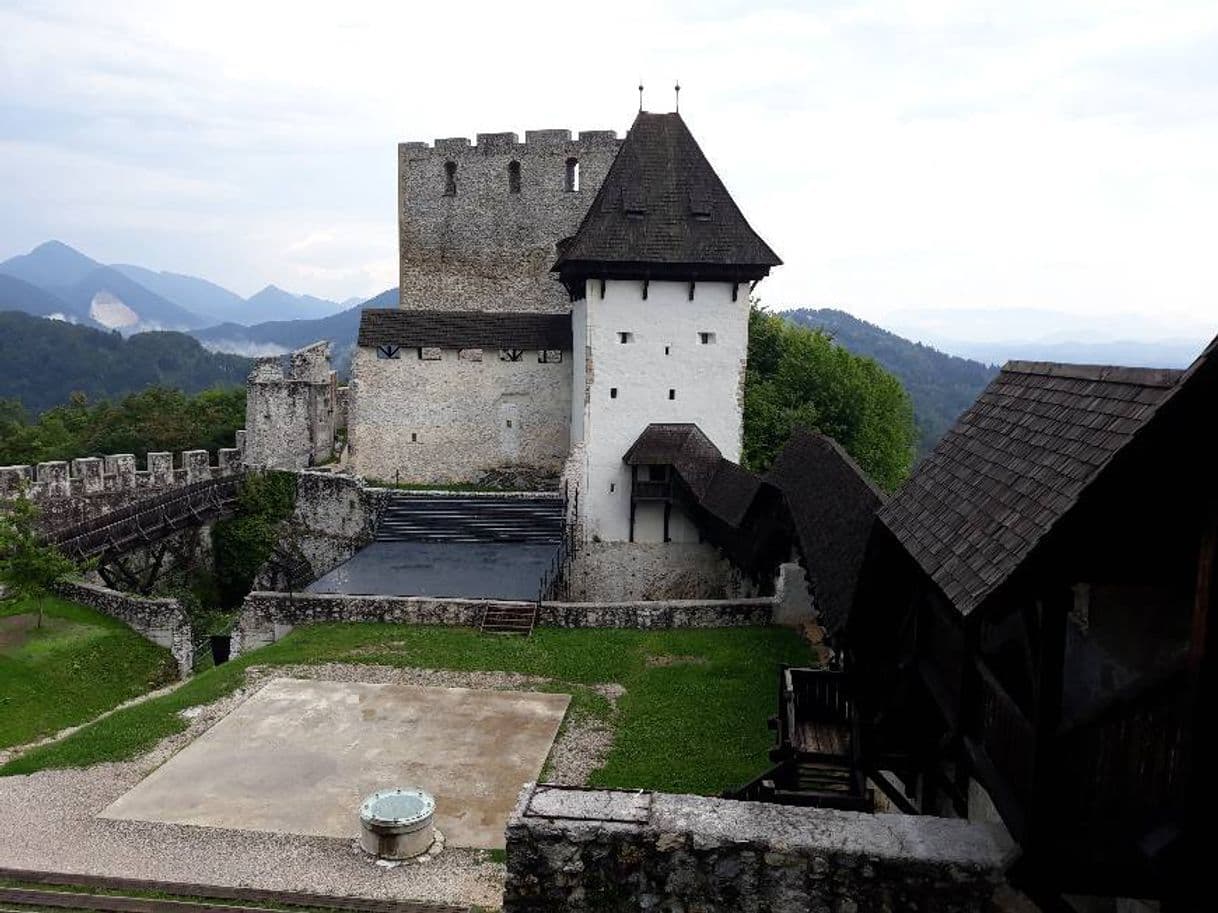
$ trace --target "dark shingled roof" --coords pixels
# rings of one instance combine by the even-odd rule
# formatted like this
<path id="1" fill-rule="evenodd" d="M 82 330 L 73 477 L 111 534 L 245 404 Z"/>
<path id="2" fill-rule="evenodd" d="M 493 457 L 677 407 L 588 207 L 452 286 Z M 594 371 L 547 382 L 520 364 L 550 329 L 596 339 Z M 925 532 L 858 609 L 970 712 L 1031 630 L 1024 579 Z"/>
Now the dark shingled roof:
<path id="1" fill-rule="evenodd" d="M 819 433 L 797 429 L 778 456 L 768 474 L 763 478 L 724 458 L 696 424 L 650 424 L 623 457 L 628 465 L 671 465 L 701 508 L 741 536 L 764 536 L 764 531 L 787 523 L 797 539 L 817 604 L 820 621 L 830 632 L 842 627 L 849 614 L 866 548 L 883 495 L 836 442 Z M 746 525 L 746 518 L 754 503 L 769 505 L 764 516 L 756 512 Z M 773 501 L 758 500 L 763 491 L 771 492 Z"/>
<path id="2" fill-rule="evenodd" d="M 963 615 L 975 609 L 1016 569 L 1118 451 L 1134 437 L 1178 388 L 1183 371 L 1010 361 L 880 513 L 881 520 Z"/>
<path id="3" fill-rule="evenodd" d="M 701 507 L 732 528 L 740 524 L 762 483 L 759 477 L 723 457 L 718 449 L 696 424 L 689 423 L 649 424 L 622 459 L 629 465 L 669 465 L 673 467 Z"/>
<path id="4" fill-rule="evenodd" d="M 848 619 L 868 542 L 877 512 L 884 502 L 884 496 L 839 444 L 831 438 L 817 432 L 796 430 L 766 475 L 766 481 L 782 492 L 795 527 L 805 567 L 816 599 L 820 624 L 833 633 Z"/>
<path id="5" fill-rule="evenodd" d="M 521 312 L 465 312 L 430 310 L 386 309 L 367 309 L 362 312 L 358 337 L 358 346 L 396 345 L 409 347 L 554 349 L 572 350 L 571 315 Z"/>
<path id="6" fill-rule="evenodd" d="M 679 115 L 640 112 L 628 133 L 598 193 L 575 235 L 561 243 L 556 272 L 579 271 L 578 263 L 590 268 L 611 264 L 659 264 L 740 268 L 743 278 L 759 278 L 781 262 L 771 248 L 751 228 Z"/>

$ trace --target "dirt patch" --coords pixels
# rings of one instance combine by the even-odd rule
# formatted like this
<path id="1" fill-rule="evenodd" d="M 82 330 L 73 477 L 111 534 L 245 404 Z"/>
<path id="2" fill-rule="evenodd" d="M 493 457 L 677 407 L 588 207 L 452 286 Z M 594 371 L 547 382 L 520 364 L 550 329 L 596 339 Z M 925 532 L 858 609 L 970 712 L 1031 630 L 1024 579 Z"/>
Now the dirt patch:
<path id="1" fill-rule="evenodd" d="M 708 661 L 704 656 L 688 655 L 659 654 L 648 656 L 645 663 L 647 667 L 697 666 L 707 665 Z"/>
<path id="2" fill-rule="evenodd" d="M 33 613 L 22 614 L 0 617 L 0 651 L 17 648 L 24 644 L 28 636 L 28 632 L 37 626 L 37 615 Z"/>

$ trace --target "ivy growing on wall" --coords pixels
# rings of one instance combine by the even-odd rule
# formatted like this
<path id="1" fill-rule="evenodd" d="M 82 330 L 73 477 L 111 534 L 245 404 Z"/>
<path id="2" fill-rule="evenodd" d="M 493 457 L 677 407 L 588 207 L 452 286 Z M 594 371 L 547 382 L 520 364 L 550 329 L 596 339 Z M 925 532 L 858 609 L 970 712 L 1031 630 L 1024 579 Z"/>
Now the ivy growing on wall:
<path id="1" fill-rule="evenodd" d="M 271 554 L 279 538 L 281 525 L 293 512 L 296 496 L 296 475 L 284 472 L 267 472 L 248 475 L 242 480 L 236 513 L 232 517 L 215 523 L 212 534 L 216 583 L 220 604 L 226 608 L 236 608 L 251 589 L 256 573 Z"/>

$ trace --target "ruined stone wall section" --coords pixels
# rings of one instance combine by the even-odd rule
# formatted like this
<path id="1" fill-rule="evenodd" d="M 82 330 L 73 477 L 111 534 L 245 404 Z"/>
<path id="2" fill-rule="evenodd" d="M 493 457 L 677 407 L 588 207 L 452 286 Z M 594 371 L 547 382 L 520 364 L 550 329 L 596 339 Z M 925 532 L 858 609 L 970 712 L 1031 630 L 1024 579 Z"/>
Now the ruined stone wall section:
<path id="1" fill-rule="evenodd" d="M 487 606 L 513 608 L 533 606 L 531 602 L 454 598 L 284 593 L 254 591 L 246 597 L 233 632 L 232 651 L 234 656 L 276 642 L 297 626 L 326 622 L 368 622 L 477 627 Z M 768 624 L 773 611 L 773 598 L 714 601 L 681 601 L 617 603 L 541 603 L 538 614 L 538 625 L 568 628 L 626 628 L 649 629 L 742 627 Z"/>
<path id="2" fill-rule="evenodd" d="M 466 138 L 437 139 L 432 147 L 420 142 L 399 144 L 400 307 L 409 309 L 567 311 L 570 305 L 565 291 L 549 272 L 556 258 L 556 242 L 575 233 L 621 145 L 614 131 L 584 131 L 573 137 L 570 130 L 533 130 L 521 144 L 516 133 L 480 133 L 473 144 Z M 579 190 L 567 190 L 567 160 L 579 162 Z M 514 192 L 513 163 L 518 166 L 518 192 Z"/>
<path id="3" fill-rule="evenodd" d="M 236 447 L 217 450 L 214 461 L 207 450 L 184 451 L 176 456 L 168 451 L 147 453 L 144 469 L 138 469 L 135 454 L 120 454 L 40 463 L 35 466 L 25 465 L 0 467 L 0 502 L 17 498 L 24 491 L 41 509 L 40 525 L 47 531 L 90 520 L 131 504 L 134 500 L 203 481 L 235 475 L 242 471 L 243 431 L 238 431 Z"/>
<path id="4" fill-rule="evenodd" d="M 572 378 L 569 350 L 556 360 L 552 351 L 525 350 L 517 362 L 502 360 L 498 349 L 436 349 L 437 359 L 421 359 L 416 349 L 402 349 L 397 359 L 378 358 L 376 349 L 361 346 L 355 355 L 351 385 L 348 464 L 350 470 L 368 478 L 394 482 L 429 483 L 476 482 L 490 470 L 508 466 L 531 466 L 557 476 L 569 451 Z"/>
<path id="5" fill-rule="evenodd" d="M 180 677 L 184 679 L 191 675 L 193 664 L 193 637 L 192 626 L 188 615 L 177 599 L 144 597 L 121 592 L 98 585 L 79 581 L 71 581 L 58 584 L 56 590 L 63 598 L 89 607 L 123 622 L 150 641 L 170 650 L 177 663 Z"/>
<path id="6" fill-rule="evenodd" d="M 337 376 L 330 366 L 330 342 L 320 341 L 286 355 L 262 358 L 257 361 L 247 380 L 246 430 L 247 434 L 245 462 L 254 467 L 289 470 L 327 463 L 334 456 L 334 437 L 341 420 Z"/>
<path id="7" fill-rule="evenodd" d="M 360 549 L 372 541 L 381 508 L 389 492 L 384 489 L 368 489 L 361 480 L 349 476 L 317 471 L 297 472 L 296 497 L 293 512 L 282 533 L 279 551 L 300 556 L 308 562 L 312 579 L 317 579 L 350 558 Z M 262 568 L 254 583 L 255 588 L 278 589 L 287 584 L 277 578 L 272 566 Z"/>
<path id="8" fill-rule="evenodd" d="M 507 824 L 507 869 L 503 913 L 632 913 L 639 910 L 697 910 L 703 913 L 865 913 L 869 911 L 921 911 L 925 913 L 982 913 L 1015 856 L 1015 847 L 999 827 L 925 816 L 878 815 L 635 791 L 588 790 L 528 784 Z"/>

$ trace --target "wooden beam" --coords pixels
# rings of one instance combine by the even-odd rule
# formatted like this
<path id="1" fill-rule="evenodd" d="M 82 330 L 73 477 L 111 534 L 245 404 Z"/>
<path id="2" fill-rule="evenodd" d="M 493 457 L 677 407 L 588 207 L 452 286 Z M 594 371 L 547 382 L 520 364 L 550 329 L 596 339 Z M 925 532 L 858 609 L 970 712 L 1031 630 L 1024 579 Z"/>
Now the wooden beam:
<path id="1" fill-rule="evenodd" d="M 1054 588 L 1037 602 L 1038 625 L 1040 637 L 1037 646 L 1037 676 L 1035 698 L 1035 748 L 1031 795 L 1032 805 L 1028 810 L 1030 838 L 1038 843 L 1040 835 L 1052 827 L 1050 816 L 1046 814 L 1050 805 L 1057 764 L 1057 732 L 1061 723 L 1067 615 L 1073 603 L 1073 593 L 1067 586 Z"/>

